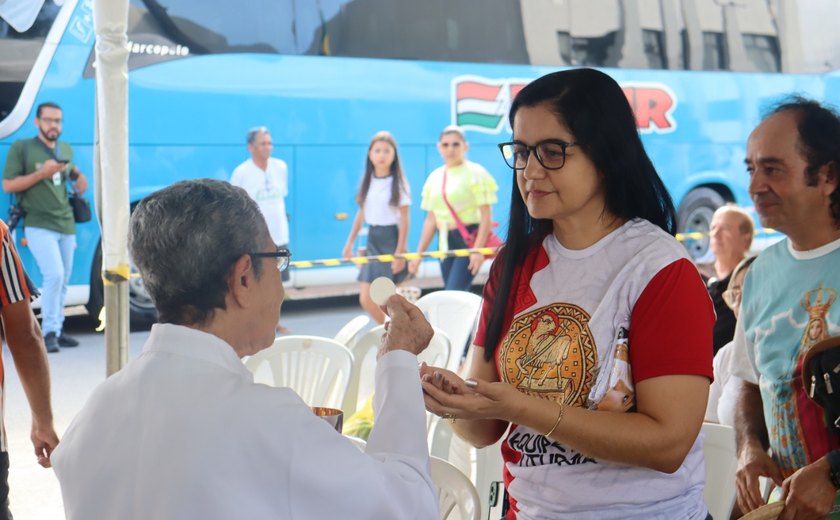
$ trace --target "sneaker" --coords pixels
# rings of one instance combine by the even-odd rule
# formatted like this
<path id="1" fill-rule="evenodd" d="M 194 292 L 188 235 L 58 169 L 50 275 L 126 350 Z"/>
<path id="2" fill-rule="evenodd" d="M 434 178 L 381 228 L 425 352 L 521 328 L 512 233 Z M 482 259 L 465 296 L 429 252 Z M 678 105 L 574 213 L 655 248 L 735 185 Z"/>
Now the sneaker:
<path id="1" fill-rule="evenodd" d="M 62 347 L 75 347 L 79 346 L 79 341 L 71 337 L 61 333 L 57 338 L 58 345 Z"/>
<path id="2" fill-rule="evenodd" d="M 44 338 L 44 342 L 48 353 L 55 353 L 60 351 L 58 341 L 57 334 L 54 332 L 49 332 Z"/>
<path id="3" fill-rule="evenodd" d="M 276 327 L 275 328 L 276 335 L 281 335 L 288 334 L 290 333 L 290 329 L 278 323 Z"/>

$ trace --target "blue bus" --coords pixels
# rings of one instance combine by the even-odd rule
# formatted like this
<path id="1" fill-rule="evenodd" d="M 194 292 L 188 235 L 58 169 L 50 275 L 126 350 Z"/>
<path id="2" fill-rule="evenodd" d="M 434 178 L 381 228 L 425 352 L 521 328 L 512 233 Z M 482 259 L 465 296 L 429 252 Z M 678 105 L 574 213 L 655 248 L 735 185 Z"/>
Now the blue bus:
<path id="1" fill-rule="evenodd" d="M 151 192 L 182 179 L 205 177 L 224 179 L 248 156 L 243 137 L 251 126 L 268 126 L 275 142 L 274 155 L 288 163 L 291 246 L 295 260 L 338 258 L 356 209 L 354 199 L 370 136 L 385 128 L 395 135 L 414 196 L 409 244 L 417 244 L 423 216 L 418 198 L 426 174 L 441 162 L 435 145 L 440 130 L 451 123 L 463 126 L 470 144 L 469 158 L 484 165 L 497 179 L 501 196 L 493 220 L 505 221 L 512 178 L 495 145 L 510 136 L 506 113 L 511 99 L 527 81 L 564 66 L 600 67 L 620 81 L 635 111 L 645 145 L 678 207 L 680 231 L 707 231 L 713 209 L 728 201 L 750 207 L 744 161 L 746 138 L 768 102 L 793 91 L 823 99 L 840 99 L 838 75 L 822 73 L 837 56 L 836 32 L 811 26 L 836 19 L 837 6 L 819 1 L 827 15 L 797 7 L 795 0 L 726 2 L 703 0 L 626 2 L 618 0 L 293 0 L 129 0 L 129 195 L 133 204 Z M 73 145 L 78 166 L 92 178 L 94 107 L 94 28 L 90 0 L 46 0 L 30 28 L 16 28 L 0 19 L 0 163 L 15 140 L 34 136 L 35 107 L 46 100 L 60 103 L 64 112 L 63 140 Z M 96 220 L 78 226 L 78 243 L 67 304 L 85 304 L 95 316 L 102 304 L 100 233 Z M 299 288 L 354 281 L 355 266 L 293 270 L 290 284 Z M 138 279 L 130 289 L 132 317 L 149 318 L 155 312 Z M 15 235 L 25 266 L 37 285 L 41 277 L 19 227 Z M 693 258 L 707 256 L 707 239 L 686 241 Z M 9 196 L 0 196 L 0 217 L 8 216 Z M 426 262 L 422 274 L 436 275 L 436 262 Z M 834 44 L 813 50 L 815 36 Z"/>

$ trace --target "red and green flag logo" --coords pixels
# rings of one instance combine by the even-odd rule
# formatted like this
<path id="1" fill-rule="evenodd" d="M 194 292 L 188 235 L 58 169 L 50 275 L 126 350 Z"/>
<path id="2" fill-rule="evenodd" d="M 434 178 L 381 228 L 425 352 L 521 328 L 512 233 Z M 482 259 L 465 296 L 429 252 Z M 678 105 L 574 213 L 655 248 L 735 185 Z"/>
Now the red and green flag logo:
<path id="1" fill-rule="evenodd" d="M 464 129 L 494 134 L 511 131 L 507 119 L 511 101 L 530 80 L 508 78 L 495 80 L 474 76 L 459 76 L 452 80 L 452 123 Z M 670 133 L 676 130 L 677 125 L 673 113 L 677 105 L 677 98 L 668 86 L 660 83 L 640 83 L 628 82 L 621 85 L 624 92 L 635 114 L 640 133 Z"/>
<path id="2" fill-rule="evenodd" d="M 496 134 L 501 132 L 503 128 L 508 128 L 507 117 L 511 101 L 515 95 L 528 81 L 508 79 L 494 80 L 473 76 L 460 76 L 453 79 L 452 84 L 452 122 L 464 129 Z M 517 85 L 514 91 L 512 85 Z"/>

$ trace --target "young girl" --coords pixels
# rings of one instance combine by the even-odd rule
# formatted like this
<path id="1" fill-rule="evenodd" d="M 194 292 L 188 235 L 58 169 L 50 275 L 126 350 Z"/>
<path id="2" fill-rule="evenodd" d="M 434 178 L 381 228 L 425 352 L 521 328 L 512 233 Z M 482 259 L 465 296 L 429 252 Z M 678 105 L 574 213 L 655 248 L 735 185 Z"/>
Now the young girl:
<path id="1" fill-rule="evenodd" d="M 674 236 L 674 206 L 642 145 L 632 111 L 620 86 L 608 75 L 590 68 L 551 73 L 523 87 L 511 105 L 512 141 L 498 145 L 514 177 L 507 242 L 492 266 L 476 336 L 462 373 L 469 383 L 447 370 L 428 367 L 421 369 L 427 409 L 451 420 L 454 432 L 475 446 L 488 446 L 503 437 L 502 451 L 508 508 L 505 518 L 705 520 L 709 516 L 705 503 L 701 429 L 712 372 L 711 351 L 714 312 L 700 275 Z"/>
<path id="2" fill-rule="evenodd" d="M 343 258 L 349 258 L 353 255 L 352 246 L 364 222 L 369 226 L 366 255 L 395 254 L 405 253 L 409 223 L 410 189 L 401 167 L 396 142 L 388 131 L 380 131 L 373 136 L 368 151 L 365 170 L 356 199 L 359 208 L 342 253 Z M 364 310 L 378 323 L 383 323 L 385 316 L 379 306 L 370 299 L 369 291 L 370 283 L 376 278 L 384 276 L 391 278 L 395 283 L 401 282 L 408 274 L 405 259 L 396 259 L 389 264 L 377 262 L 363 264 L 358 279 L 361 283 L 359 301 Z"/>
<path id="3" fill-rule="evenodd" d="M 445 164 L 430 173 L 423 187 L 421 208 L 428 212 L 423 227 L 418 252 L 426 252 L 437 230 L 441 251 L 484 247 L 491 231 L 491 205 L 496 202 L 497 183 L 484 167 L 466 159 L 468 144 L 461 129 L 456 126 L 447 126 L 441 133 L 438 144 L 438 150 Z M 483 255 L 475 253 L 467 257 L 448 257 L 441 261 L 441 270 L 446 289 L 468 291 L 475 275 L 485 260 Z M 470 233 L 476 233 L 474 245 L 469 246 L 458 227 L 455 214 Z M 410 272 L 416 272 L 421 260 L 413 260 L 409 265 Z"/>

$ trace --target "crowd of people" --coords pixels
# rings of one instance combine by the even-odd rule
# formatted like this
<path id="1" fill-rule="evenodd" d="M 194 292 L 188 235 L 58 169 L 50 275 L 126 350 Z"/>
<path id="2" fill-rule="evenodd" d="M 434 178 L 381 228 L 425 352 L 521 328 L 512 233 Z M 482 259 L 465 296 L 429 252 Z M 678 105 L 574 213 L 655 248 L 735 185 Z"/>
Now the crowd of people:
<path id="1" fill-rule="evenodd" d="M 467 160 L 466 155 L 469 148 L 464 132 L 458 126 L 448 126 L 441 132 L 437 147 L 445 164 L 429 173 L 422 190 L 421 207 L 428 212 L 416 251 L 421 253 L 428 250 L 437 233 L 439 251 L 485 247 L 492 234 L 492 206 L 496 201 L 497 184 L 490 173 L 478 163 Z M 345 243 L 341 252 L 342 257 L 403 254 L 408 252 L 409 209 L 412 202 L 410 185 L 401 165 L 397 141 L 388 131 L 381 131 L 372 136 L 364 162 L 364 168 L 355 201 L 358 207 Z M 251 158 L 237 167 L 229 182 L 243 188 L 260 205 L 278 248 L 288 249 L 289 240 L 288 223 L 284 199 L 288 192 L 287 168 L 285 162 L 272 156 L 273 146 L 269 130 L 263 126 L 249 130 L 246 139 Z M 360 305 L 376 323 L 384 324 L 385 314 L 369 297 L 370 282 L 379 277 L 387 277 L 398 285 L 418 271 L 421 260 L 408 261 L 397 257 L 390 264 L 377 262 L 362 264 L 358 277 Z M 472 282 L 485 260 L 485 255 L 475 253 L 465 257 L 446 257 L 440 263 L 445 290 L 470 290 Z M 363 246 L 356 248 L 356 242 L 364 227 L 367 238 Z M 289 332 L 286 328 L 278 324 L 277 333 Z"/>
<path id="2" fill-rule="evenodd" d="M 786 237 L 754 257 L 749 255 L 754 229 L 750 215 L 731 205 L 718 210 L 711 221 L 710 246 L 717 258 L 704 277 L 675 238 L 675 208 L 640 139 L 632 110 L 619 84 L 603 72 L 583 68 L 550 73 L 526 85 L 512 101 L 509 117 L 513 137 L 498 146 L 514 177 L 506 242 L 492 264 L 473 344 L 459 373 L 416 363 L 433 330 L 417 307 L 396 295 L 381 307 L 361 296 L 360 303 L 376 321 L 389 321 L 378 357 L 373 405 L 376 419 L 364 453 L 317 418 L 292 390 L 257 385 L 240 360 L 271 345 L 278 331 L 284 274 L 291 254 L 283 198 L 287 192 L 285 163 L 272 158 L 269 130 L 257 127 L 246 135 L 252 158 L 238 167 L 229 183 L 210 180 L 183 181 L 144 198 L 131 217 L 129 247 L 159 314 L 142 354 L 96 390 L 59 442 L 51 418 L 45 341 L 28 305 L 33 294 L 4 225 L 0 317 L 33 412 L 33 441 L 41 464 L 55 466 L 68 518 L 388 518 L 437 518 L 437 501 L 429 470 L 424 409 L 450 421 L 453 431 L 473 446 L 486 447 L 502 439 L 506 519 L 708 519 L 701 428 L 704 419 L 733 425 L 737 436 L 737 516 L 757 509 L 768 499 L 758 480 L 763 476 L 776 486 L 769 499 L 783 502 L 782 519 L 832 518 L 840 486 L 840 436 L 833 415 L 813 400 L 815 383 L 802 378 L 809 352 L 833 346 L 840 335 L 840 188 L 840 114 L 816 101 L 793 97 L 776 106 L 750 134 L 745 151 L 750 193 L 762 226 L 780 231 Z M 441 249 L 483 246 L 489 239 L 497 185 L 484 168 L 465 159 L 468 144 L 460 128 L 446 127 L 437 142 L 444 164 L 429 174 L 420 197 L 426 215 L 418 250 L 425 252 L 437 232 Z M 411 196 L 393 135 L 381 131 L 371 139 L 356 201 L 359 208 L 342 254 L 349 257 L 361 225 L 369 225 L 368 253 L 406 252 Z M 16 148 L 17 170 L 4 170 L 4 188 L 23 193 L 41 182 L 66 195 L 67 178 L 83 191 L 85 177 L 74 167 L 51 172 L 55 152 L 30 169 Z M 474 255 L 441 263 L 447 289 L 467 289 L 486 257 Z M 379 275 L 403 279 L 418 264 L 399 260 L 361 269 L 362 289 Z M 57 139 L 55 114 L 38 110 L 39 137 Z M 45 313 L 42 329 L 60 339 L 62 331 Z"/>

